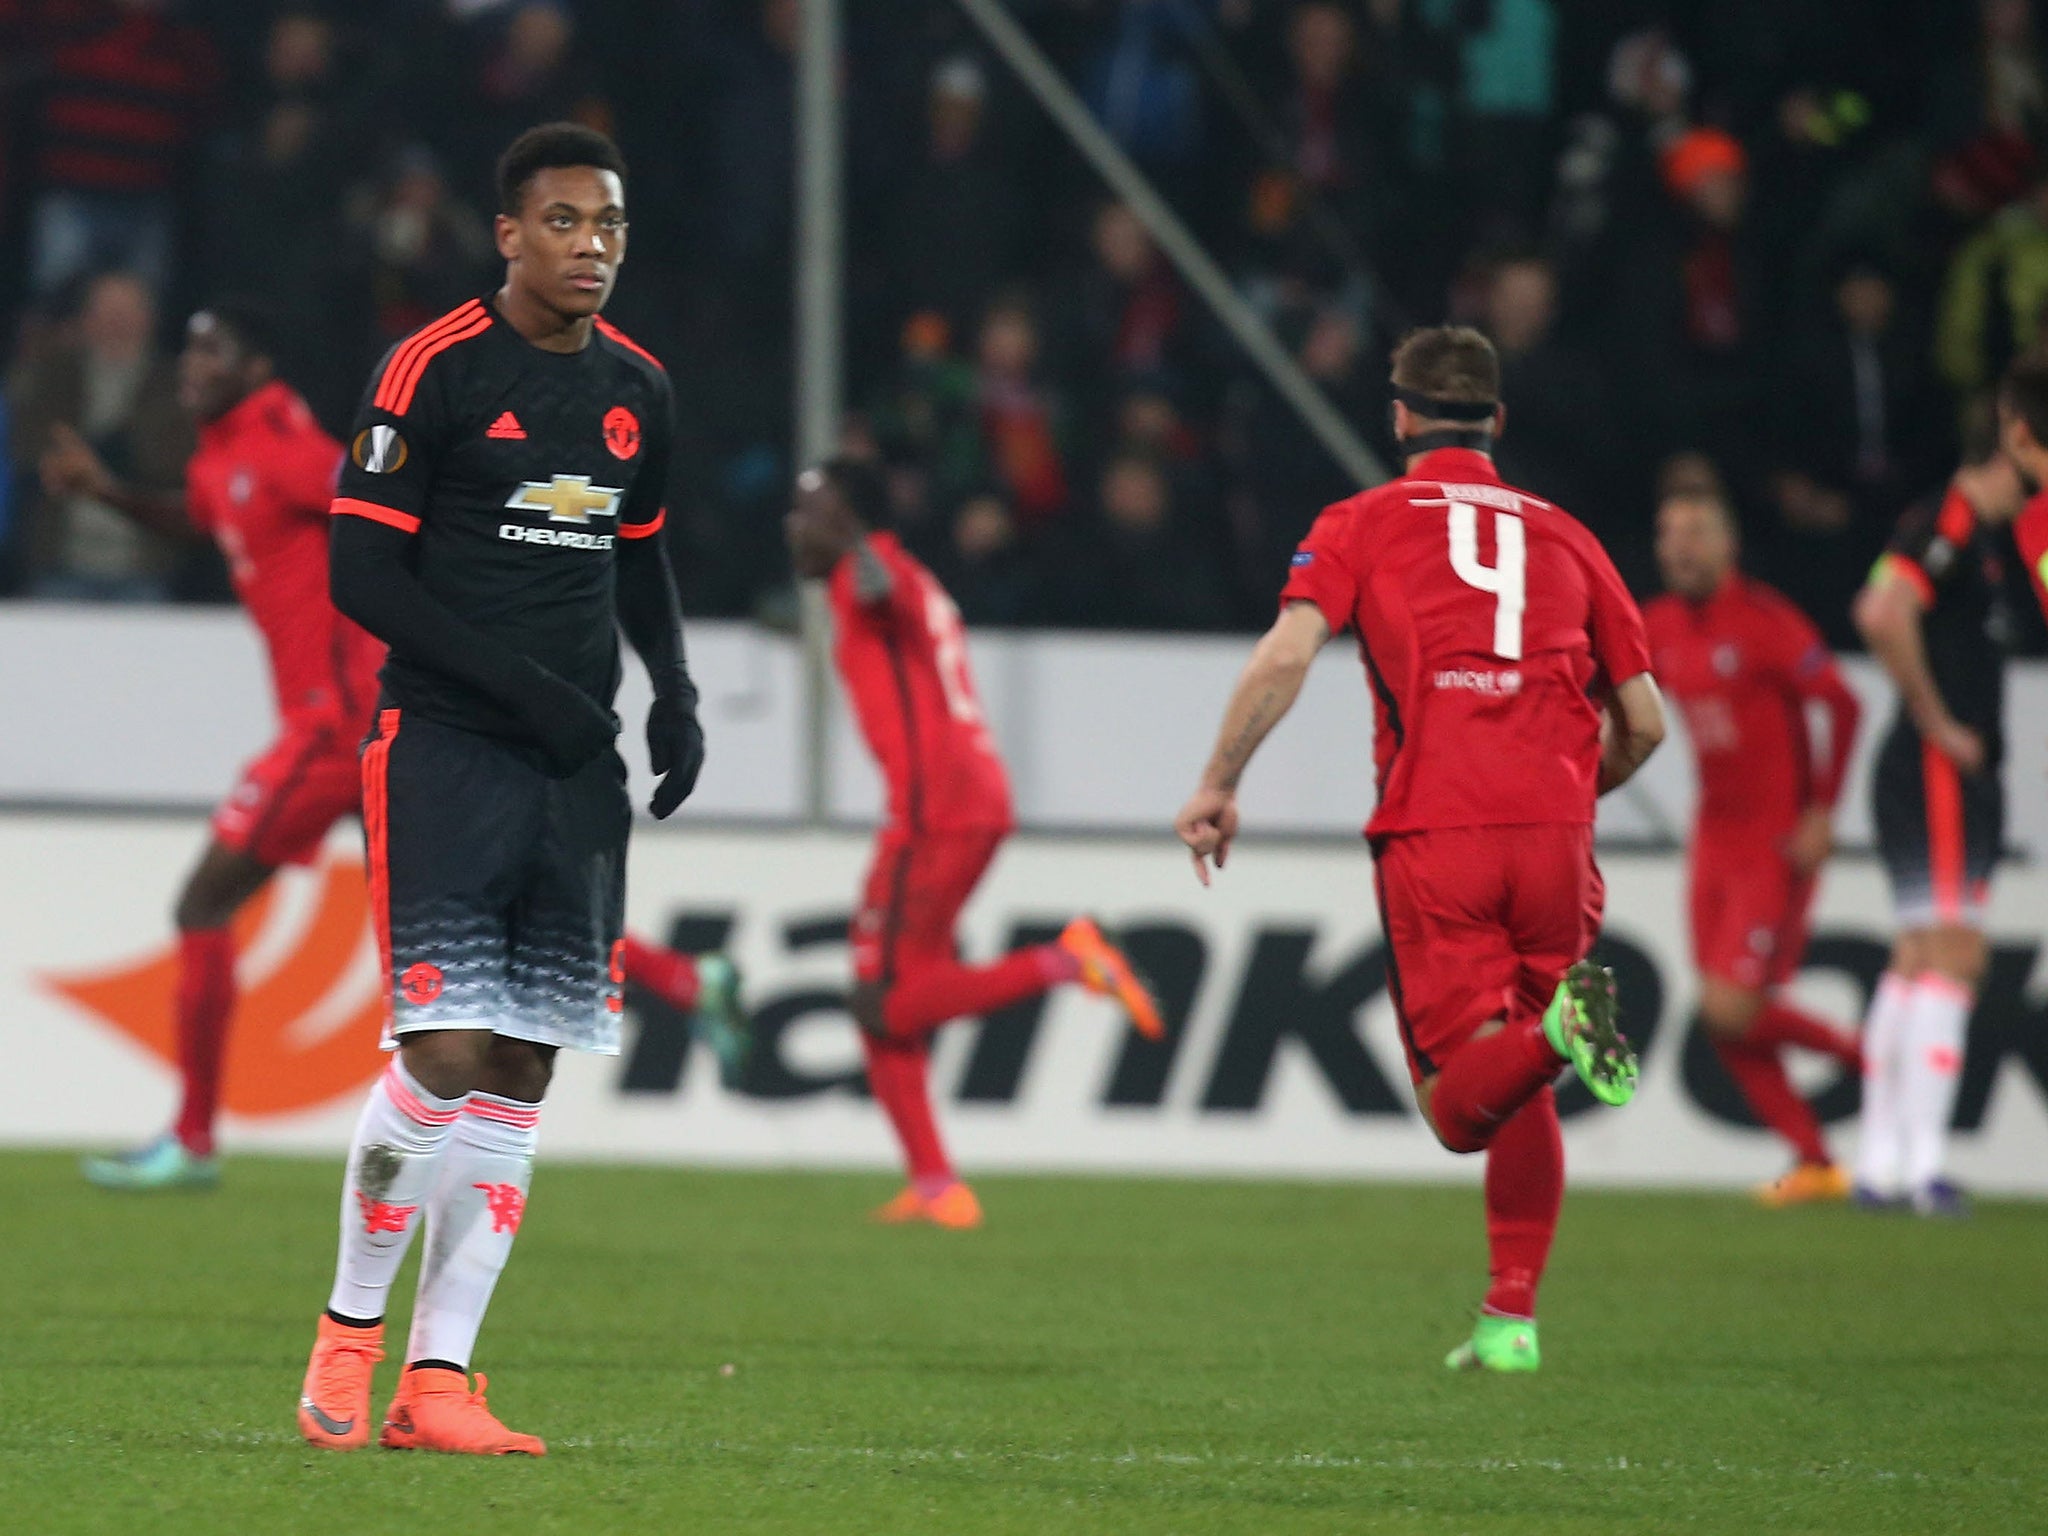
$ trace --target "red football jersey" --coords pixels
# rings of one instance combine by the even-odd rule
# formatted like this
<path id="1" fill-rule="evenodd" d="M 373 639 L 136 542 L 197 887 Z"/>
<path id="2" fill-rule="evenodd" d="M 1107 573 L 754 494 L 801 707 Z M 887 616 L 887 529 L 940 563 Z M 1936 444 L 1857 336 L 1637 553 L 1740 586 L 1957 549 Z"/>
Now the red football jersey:
<path id="1" fill-rule="evenodd" d="M 317 423 L 303 400 L 282 381 L 272 381 L 199 430 L 199 443 L 186 471 L 187 512 L 194 525 L 213 536 L 226 558 L 234 586 L 266 642 L 277 704 L 281 716 L 336 715 L 366 729 L 377 699 L 376 674 L 385 654 L 380 643 L 335 610 L 329 592 L 328 520 L 342 448 Z"/>
<path id="2" fill-rule="evenodd" d="M 1561 509 L 1501 482 L 1489 456 L 1462 448 L 1422 455 L 1412 473 L 1325 509 L 1295 556 L 1281 601 L 1311 600 L 1335 632 L 1355 629 L 1374 700 L 1379 799 L 1368 836 L 1457 827 L 1592 821 L 1601 749 L 1594 687 L 1615 685 L 1650 669 L 1641 616 L 1608 557 L 1592 534 Z"/>
<path id="3" fill-rule="evenodd" d="M 2048 616 L 2048 490 L 2032 497 L 2014 523 L 2014 533 L 2021 557 L 2028 570 L 2037 599 L 2041 604 L 2044 616 Z"/>
<path id="4" fill-rule="evenodd" d="M 1700 776 L 1697 822 L 1714 827 L 1716 837 L 1750 836 L 1774 841 L 1789 832 L 1805 807 L 1836 803 L 1847 767 L 1861 710 L 1816 628 L 1788 599 L 1764 584 L 1735 573 L 1704 603 L 1667 593 L 1647 606 L 1645 617 L 1656 674 L 1683 714 Z M 1808 718 L 1808 702 L 1823 704 L 1830 717 L 1825 761 L 1817 761 Z"/>
<path id="5" fill-rule="evenodd" d="M 963 626 L 957 607 L 932 574 L 889 533 L 877 533 L 867 541 L 890 578 L 887 593 L 869 602 L 859 593 L 854 556 L 843 558 L 827 584 L 835 622 L 834 658 L 864 736 L 888 782 L 889 824 L 912 834 L 1008 828 L 1014 823 L 1007 775 L 988 730 L 970 671 Z"/>

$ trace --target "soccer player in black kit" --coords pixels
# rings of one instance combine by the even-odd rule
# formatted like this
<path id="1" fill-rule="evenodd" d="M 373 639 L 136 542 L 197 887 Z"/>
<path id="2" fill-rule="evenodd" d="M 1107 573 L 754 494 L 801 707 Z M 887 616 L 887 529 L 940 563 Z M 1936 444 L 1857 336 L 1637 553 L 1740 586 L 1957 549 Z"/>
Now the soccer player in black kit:
<path id="1" fill-rule="evenodd" d="M 617 1052 L 624 863 L 630 816 L 611 703 L 620 677 L 619 628 L 648 668 L 656 693 L 646 730 L 658 784 L 650 810 L 665 817 L 690 793 L 704 757 L 674 584 L 659 532 L 671 434 L 671 388 L 658 362 L 599 318 L 627 245 L 622 160 L 608 138 L 578 126 L 554 123 L 522 134 L 500 159 L 496 242 L 506 262 L 505 284 L 399 342 L 376 371 L 354 425 L 331 524 L 334 602 L 390 648 L 377 724 L 363 751 L 364 813 L 375 921 L 391 990 L 387 1043 L 397 1052 L 366 1104 L 346 1163 L 338 1271 L 305 1378 L 298 1419 L 307 1442 L 336 1450 L 365 1446 L 388 1291 L 415 1231 L 428 1230 L 404 1372 L 379 1437 L 384 1447 L 478 1454 L 544 1454 L 543 1441 L 500 1424 L 467 1376 L 474 1339 L 523 1215 L 542 1100 L 557 1048 Z"/>
<path id="2" fill-rule="evenodd" d="M 1899 711 L 1878 755 L 1873 786 L 1875 828 L 1894 896 L 1898 931 L 1890 961 L 1873 996 L 1865 1026 L 1863 1103 L 1854 1198 L 1866 1210 L 1906 1206 L 1927 1217 L 1963 1215 L 1965 1198 L 1944 1172 L 1946 1141 L 1963 1065 L 1967 1025 L 1989 957 L 1983 930 L 1989 883 L 2002 848 L 2003 663 L 2012 630 L 2005 571 L 2013 546 L 2008 527 L 2024 499 L 2023 483 L 1988 421 L 1975 422 L 1965 462 L 1942 493 L 1905 514 L 1855 607 L 1857 625 L 1899 691 Z"/>

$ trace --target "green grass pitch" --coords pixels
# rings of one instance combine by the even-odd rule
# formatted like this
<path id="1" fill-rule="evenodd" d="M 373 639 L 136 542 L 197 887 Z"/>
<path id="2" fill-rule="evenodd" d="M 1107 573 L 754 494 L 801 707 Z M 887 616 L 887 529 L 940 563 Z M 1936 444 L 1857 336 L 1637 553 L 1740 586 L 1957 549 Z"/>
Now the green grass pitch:
<path id="1" fill-rule="evenodd" d="M 494 1408 L 553 1447 L 539 1462 L 311 1452 L 296 1441 L 292 1405 L 331 1264 L 335 1164 L 239 1158 L 218 1195 L 119 1198 L 85 1189 L 68 1156 L 0 1156 L 0 1528 L 10 1533 L 575 1533 L 1842 1532 L 2048 1532 L 2048 1337 L 2039 1326 L 2048 1271 L 2048 1209 L 1994 1204 L 1969 1223 L 1938 1227 L 1835 1210 L 1764 1214 L 1733 1198 L 1592 1194 L 1571 1197 L 1544 1297 L 1545 1372 L 1532 1379 L 1448 1377 L 1438 1362 L 1467 1326 L 1484 1267 L 1476 1191 L 1448 1188 L 1001 1178 L 981 1182 L 990 1226 L 966 1235 L 870 1227 L 863 1210 L 892 1191 L 886 1178 L 541 1166 L 527 1225 L 480 1345 Z"/>

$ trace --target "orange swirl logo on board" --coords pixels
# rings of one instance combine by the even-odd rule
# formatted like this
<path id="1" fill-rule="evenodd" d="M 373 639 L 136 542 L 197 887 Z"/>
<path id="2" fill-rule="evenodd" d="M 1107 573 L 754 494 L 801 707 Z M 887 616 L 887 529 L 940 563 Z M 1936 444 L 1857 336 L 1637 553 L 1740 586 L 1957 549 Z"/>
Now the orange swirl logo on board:
<path id="1" fill-rule="evenodd" d="M 281 873 L 234 921 L 239 994 L 231 1026 L 223 1090 L 223 1109 L 242 1116 L 284 1115 L 310 1109 L 367 1087 L 385 1064 L 378 1044 L 387 1006 L 361 860 L 352 857 L 328 855 L 312 870 Z M 106 969 L 42 978 L 47 985 L 175 1069 L 177 1060 L 176 1025 L 177 949 L 173 943 L 131 962 Z"/>

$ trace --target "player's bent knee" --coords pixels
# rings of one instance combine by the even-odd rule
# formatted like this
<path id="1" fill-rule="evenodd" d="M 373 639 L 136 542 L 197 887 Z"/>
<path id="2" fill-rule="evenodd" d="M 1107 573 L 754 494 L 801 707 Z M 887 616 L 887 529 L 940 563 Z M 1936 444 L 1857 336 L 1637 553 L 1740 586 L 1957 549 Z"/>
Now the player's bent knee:
<path id="1" fill-rule="evenodd" d="M 1704 982 L 1699 1005 L 1699 1022 L 1711 1039 L 1725 1042 L 1739 1040 L 1746 1036 L 1761 1010 L 1763 997 L 1761 993 L 1709 978 Z"/>
<path id="2" fill-rule="evenodd" d="M 878 983 L 860 983 L 854 987 L 849 997 L 848 1007 L 858 1027 L 873 1039 L 885 1039 L 889 1034 L 884 1013 L 885 991 Z"/>
<path id="3" fill-rule="evenodd" d="M 528 1103 L 539 1103 L 551 1083 L 556 1047 L 500 1036 L 491 1036 L 476 1086 L 483 1092 Z"/>
<path id="4" fill-rule="evenodd" d="M 1416 1089 L 1416 1099 L 1418 1110 L 1433 1135 L 1446 1150 L 1458 1155 L 1483 1150 L 1483 1144 L 1467 1144 L 1449 1135 L 1438 1125 L 1433 1106 L 1433 1100 L 1436 1077 L 1431 1075 L 1419 1082 Z"/>
<path id="5" fill-rule="evenodd" d="M 480 1086 L 492 1036 L 483 1030 L 435 1030 L 410 1033 L 401 1037 L 399 1051 L 407 1073 L 425 1089 L 443 1099 L 461 1099 Z"/>

